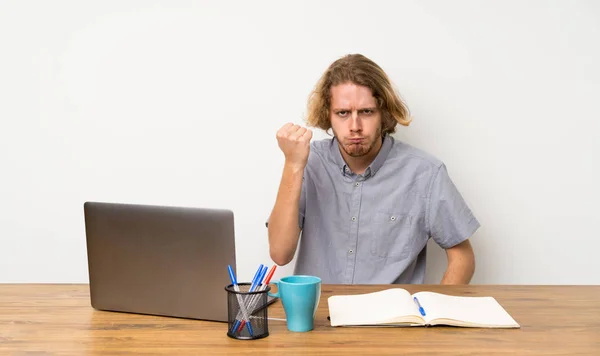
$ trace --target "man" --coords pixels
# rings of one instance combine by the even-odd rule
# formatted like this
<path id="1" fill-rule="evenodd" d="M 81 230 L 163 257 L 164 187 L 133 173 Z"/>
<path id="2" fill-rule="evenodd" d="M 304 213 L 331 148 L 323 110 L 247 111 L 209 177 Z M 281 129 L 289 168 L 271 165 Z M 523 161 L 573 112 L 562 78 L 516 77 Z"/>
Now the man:
<path id="1" fill-rule="evenodd" d="M 332 63 L 319 81 L 309 101 L 308 125 L 327 131 L 331 128 L 334 138 L 311 142 L 312 130 L 288 123 L 277 132 L 278 143 L 286 159 L 275 204 L 267 223 L 271 258 L 279 265 L 286 265 L 292 260 L 299 244 L 295 273 L 318 276 L 326 283 L 349 284 L 377 284 L 424 283 L 427 241 L 430 237 L 447 252 L 448 265 L 441 284 L 469 284 L 474 271 L 474 254 L 468 238 L 478 229 L 479 224 L 448 175 L 445 165 L 435 157 L 391 137 L 398 123 L 407 127 L 410 122 L 407 109 L 395 92 L 385 72 L 376 64 L 364 56 L 357 54 L 343 57 Z"/>

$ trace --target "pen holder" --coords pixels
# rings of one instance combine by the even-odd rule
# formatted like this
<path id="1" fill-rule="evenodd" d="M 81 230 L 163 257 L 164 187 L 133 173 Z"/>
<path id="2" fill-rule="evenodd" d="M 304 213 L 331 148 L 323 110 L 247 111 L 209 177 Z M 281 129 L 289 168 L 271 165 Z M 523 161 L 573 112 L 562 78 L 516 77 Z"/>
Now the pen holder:
<path id="1" fill-rule="evenodd" d="M 235 339 L 250 340 L 263 338 L 269 336 L 268 325 L 268 310 L 267 305 L 268 297 L 267 293 L 272 289 L 268 285 L 263 289 L 262 285 L 257 288 L 257 290 L 250 292 L 251 283 L 240 283 L 235 286 L 233 284 L 225 287 L 227 293 L 228 303 L 228 328 L 227 335 Z"/>

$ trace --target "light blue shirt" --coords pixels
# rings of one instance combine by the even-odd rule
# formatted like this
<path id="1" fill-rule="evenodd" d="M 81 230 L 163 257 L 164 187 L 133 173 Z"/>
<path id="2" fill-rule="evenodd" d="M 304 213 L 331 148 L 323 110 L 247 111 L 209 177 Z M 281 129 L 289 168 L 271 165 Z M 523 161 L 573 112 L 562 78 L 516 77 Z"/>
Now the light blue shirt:
<path id="1" fill-rule="evenodd" d="M 438 245 L 445 249 L 456 245 L 470 237 L 480 225 L 451 180 L 444 164 L 434 157 L 416 148 L 386 135 L 380 152 L 362 175 L 351 172 L 342 157 L 335 138 L 312 142 L 310 154 L 304 174 L 299 210 L 299 225 L 302 230 L 294 274 L 319 276 L 325 284 L 385 284 L 424 283 L 426 256 L 426 245 L 429 238 L 433 238 Z"/>

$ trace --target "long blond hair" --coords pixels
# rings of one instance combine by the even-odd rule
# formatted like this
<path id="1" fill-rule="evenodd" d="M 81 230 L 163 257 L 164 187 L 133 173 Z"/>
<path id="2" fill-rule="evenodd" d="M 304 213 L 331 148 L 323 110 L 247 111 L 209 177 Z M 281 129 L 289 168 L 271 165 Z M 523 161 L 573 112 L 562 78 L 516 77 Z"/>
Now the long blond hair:
<path id="1" fill-rule="evenodd" d="M 382 125 L 381 129 L 382 135 L 395 132 L 397 124 L 408 126 L 412 120 L 407 107 L 392 85 L 387 75 L 375 62 L 360 54 L 349 54 L 333 62 L 323 74 L 317 83 L 309 98 L 307 119 L 308 125 L 320 128 L 326 131 L 331 128 L 330 114 L 331 94 L 331 87 L 348 82 L 358 85 L 368 87 L 377 101 L 378 108 L 382 115 Z"/>

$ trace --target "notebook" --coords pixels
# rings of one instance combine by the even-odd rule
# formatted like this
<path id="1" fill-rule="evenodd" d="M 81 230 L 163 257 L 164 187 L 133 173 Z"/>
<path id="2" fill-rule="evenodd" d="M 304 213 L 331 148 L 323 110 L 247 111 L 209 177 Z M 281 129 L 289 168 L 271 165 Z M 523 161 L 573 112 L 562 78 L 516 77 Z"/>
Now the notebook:
<path id="1" fill-rule="evenodd" d="M 411 295 L 406 289 L 396 288 L 385 290 L 366 294 L 348 295 L 339 295 L 328 297 L 328 303 L 331 326 L 424 326 L 443 325 L 463 327 L 494 328 L 520 328 L 520 326 L 492 296 L 474 297 L 456 296 L 424 291 Z"/>

